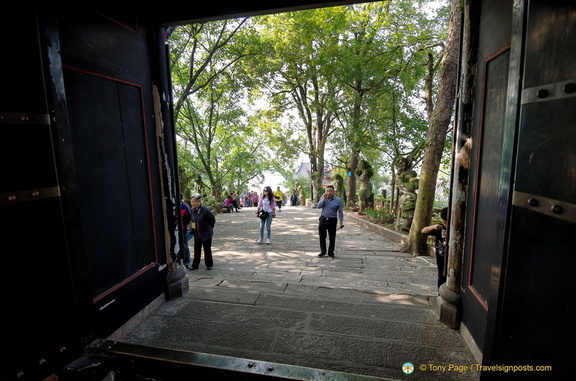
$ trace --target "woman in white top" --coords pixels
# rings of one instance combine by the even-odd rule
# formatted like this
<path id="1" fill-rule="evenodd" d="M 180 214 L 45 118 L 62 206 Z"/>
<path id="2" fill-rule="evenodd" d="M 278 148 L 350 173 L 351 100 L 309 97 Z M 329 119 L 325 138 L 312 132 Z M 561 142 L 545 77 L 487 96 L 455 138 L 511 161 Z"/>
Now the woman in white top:
<path id="1" fill-rule="evenodd" d="M 267 232 L 266 245 L 271 243 L 270 235 L 271 237 L 271 226 L 272 220 L 275 216 L 275 212 L 276 206 L 275 199 L 274 195 L 270 186 L 266 186 L 263 191 L 263 193 L 258 202 L 256 214 L 258 215 L 261 210 L 268 212 L 267 218 L 260 220 L 260 237 L 257 243 L 259 244 L 263 243 L 264 233 L 264 226 L 266 226 Z"/>

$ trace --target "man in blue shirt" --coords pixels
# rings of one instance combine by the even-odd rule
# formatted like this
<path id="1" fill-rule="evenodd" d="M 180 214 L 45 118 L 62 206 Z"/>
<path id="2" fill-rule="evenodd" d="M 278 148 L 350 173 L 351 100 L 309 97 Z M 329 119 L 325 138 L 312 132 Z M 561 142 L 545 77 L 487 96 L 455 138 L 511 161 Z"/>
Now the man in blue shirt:
<path id="1" fill-rule="evenodd" d="M 319 233 L 321 253 L 317 255 L 323 258 L 327 253 L 330 258 L 334 258 L 334 252 L 338 217 L 340 220 L 340 228 L 344 228 L 343 221 L 343 205 L 341 199 L 334 194 L 334 186 L 328 185 L 316 208 L 321 209 L 321 215 L 319 219 L 319 225 L 318 229 Z M 327 252 L 326 243 L 327 234 L 330 242 Z"/>

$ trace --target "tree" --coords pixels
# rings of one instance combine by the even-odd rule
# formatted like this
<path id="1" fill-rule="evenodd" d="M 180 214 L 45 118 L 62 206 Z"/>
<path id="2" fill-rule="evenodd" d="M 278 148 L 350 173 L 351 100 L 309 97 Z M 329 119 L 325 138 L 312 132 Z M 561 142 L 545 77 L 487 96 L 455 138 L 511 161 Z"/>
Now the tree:
<path id="1" fill-rule="evenodd" d="M 462 6 L 460 0 L 450 0 L 450 17 L 446 47 L 439 66 L 439 76 L 437 97 L 435 105 L 429 95 L 427 101 L 429 113 L 429 128 L 427 136 L 420 177 L 419 192 L 413 221 L 407 242 L 403 248 L 404 252 L 410 252 L 414 255 L 424 254 L 426 247 L 426 237 L 421 234 L 421 230 L 430 223 L 437 178 L 448 129 L 452 117 L 457 84 L 458 55 L 460 43 Z M 433 76 L 434 67 L 433 63 L 429 61 L 429 77 Z M 431 86 L 431 81 L 428 81 L 428 86 Z M 426 94 L 432 94 L 431 90 Z"/>
<path id="2" fill-rule="evenodd" d="M 348 177 L 348 203 L 356 202 L 356 184 L 355 169 L 361 157 L 375 156 L 375 152 L 381 148 L 376 144 L 390 131 L 389 124 L 382 116 L 392 114 L 394 109 L 402 106 L 403 100 L 391 103 L 399 83 L 407 93 L 415 89 L 414 85 L 422 81 L 424 70 L 420 58 L 427 47 L 435 45 L 438 38 L 431 31 L 436 24 L 426 20 L 418 6 L 420 1 L 407 0 L 390 2 L 380 2 L 268 16 L 256 22 L 270 47 L 269 59 L 261 62 L 269 90 L 279 108 L 296 109 L 306 146 L 303 151 L 309 156 L 316 192 L 321 186 L 327 149 L 335 154 L 343 170 L 353 175 Z"/>
<path id="3" fill-rule="evenodd" d="M 438 44 L 438 29 L 443 30 L 444 22 L 426 19 L 422 0 L 396 0 L 256 17 L 249 21 L 242 19 L 200 24 L 178 33 L 174 49 L 174 71 L 178 133 L 194 154 L 183 157 L 213 191 L 225 186 L 240 186 L 241 181 L 227 176 L 231 164 L 254 159 L 252 166 L 261 169 L 261 161 L 252 155 L 260 152 L 265 144 L 279 162 L 285 164 L 299 151 L 309 156 L 315 193 L 322 189 L 326 156 L 333 156 L 331 163 L 338 171 L 351 173 L 348 186 L 349 199 L 353 202 L 356 197 L 355 163 L 364 158 L 372 163 L 375 170 L 380 167 L 383 156 L 391 167 L 399 156 L 411 154 L 416 162 L 420 157 L 421 113 L 414 104 L 415 94 L 424 79 L 426 53 Z M 220 134 L 227 129 L 248 131 L 255 127 L 267 136 L 266 141 L 234 142 L 226 147 Z M 249 102 L 267 97 L 271 107 L 267 112 L 247 113 Z M 227 155 L 240 153 L 235 160 Z M 241 171 L 243 177 L 250 177 L 250 173 Z M 194 172 L 189 178 L 199 179 Z M 203 103 L 217 102 L 208 107 Z M 240 89 L 251 89 L 246 94 Z M 229 107 L 220 107 L 228 101 Z M 215 155 L 216 149 L 224 149 Z"/>
<path id="4" fill-rule="evenodd" d="M 292 12 L 263 17 L 257 20 L 262 32 L 262 36 L 270 50 L 267 60 L 262 60 L 260 67 L 262 76 L 268 86 L 267 91 L 271 94 L 276 107 L 282 109 L 294 109 L 299 119 L 301 130 L 305 138 L 306 145 L 303 151 L 308 155 L 311 165 L 311 176 L 315 194 L 321 188 L 325 165 L 324 156 L 328 138 L 333 131 L 335 114 L 335 101 L 339 93 L 338 82 L 330 64 L 333 59 L 333 47 L 337 46 L 339 34 L 335 31 L 343 25 L 343 9 L 338 7 L 309 11 Z"/>
<path id="5" fill-rule="evenodd" d="M 195 186 L 205 187 L 214 200 L 220 199 L 224 190 L 236 190 L 247 185 L 248 181 L 272 166 L 262 149 L 266 142 L 265 135 L 255 133 L 256 129 L 269 131 L 274 123 L 260 114 L 258 118 L 247 113 L 245 105 L 248 101 L 247 90 L 250 80 L 241 64 L 251 56 L 258 45 L 253 40 L 247 19 L 238 19 L 188 25 L 176 29 L 171 38 L 172 52 L 172 73 L 174 81 L 176 128 L 180 150 L 188 150 L 190 154 L 179 153 L 180 174 L 183 178 L 194 182 Z"/>
<path id="6" fill-rule="evenodd" d="M 248 20 L 244 18 L 233 21 L 226 20 L 218 22 L 190 24 L 176 28 L 170 38 L 171 54 L 171 65 L 175 98 L 174 115 L 178 117 L 186 99 L 207 86 L 218 76 L 226 71 L 249 53 L 241 49 L 230 48 L 230 42 Z M 210 65 L 213 69 L 208 72 Z"/>
<path id="7" fill-rule="evenodd" d="M 376 157 L 383 152 L 389 156 L 388 163 L 391 169 L 398 158 L 410 155 L 415 160 L 421 156 L 421 137 L 426 128 L 423 112 L 416 109 L 419 100 L 417 94 L 421 89 L 424 79 L 426 54 L 441 41 L 442 23 L 431 19 L 423 9 L 421 1 L 405 0 L 349 6 L 348 33 L 343 34 L 337 61 L 344 97 L 337 117 L 342 127 L 340 147 L 345 149 L 346 153 L 340 152 L 338 156 L 341 163 L 352 176 L 348 176 L 348 206 L 356 202 L 356 185 L 355 170 L 361 158 Z"/>

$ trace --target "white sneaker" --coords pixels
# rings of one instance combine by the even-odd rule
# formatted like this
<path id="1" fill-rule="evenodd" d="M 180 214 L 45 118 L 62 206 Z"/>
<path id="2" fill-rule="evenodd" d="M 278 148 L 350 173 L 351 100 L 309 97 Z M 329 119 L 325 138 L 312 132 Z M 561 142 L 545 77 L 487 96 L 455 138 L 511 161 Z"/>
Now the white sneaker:
<path id="1" fill-rule="evenodd" d="M 266 244 L 270 244 L 271 242 L 270 238 L 267 238 L 266 240 Z"/>
<path id="2" fill-rule="evenodd" d="M 263 238 L 260 238 L 257 242 L 258 244 L 262 244 L 263 242 Z"/>

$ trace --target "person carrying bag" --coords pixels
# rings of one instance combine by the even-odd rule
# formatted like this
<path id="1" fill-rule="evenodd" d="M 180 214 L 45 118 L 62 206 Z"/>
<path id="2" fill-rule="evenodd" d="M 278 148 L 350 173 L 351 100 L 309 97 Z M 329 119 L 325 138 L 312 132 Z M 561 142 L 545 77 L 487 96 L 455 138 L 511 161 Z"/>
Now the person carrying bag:
<path id="1" fill-rule="evenodd" d="M 256 214 L 260 219 L 260 236 L 257 242 L 259 244 L 264 243 L 264 227 L 266 227 L 267 233 L 266 244 L 271 244 L 271 226 L 272 220 L 275 216 L 276 204 L 274 195 L 270 186 L 266 186 L 263 191 L 263 193 L 259 200 L 257 209 Z"/>

